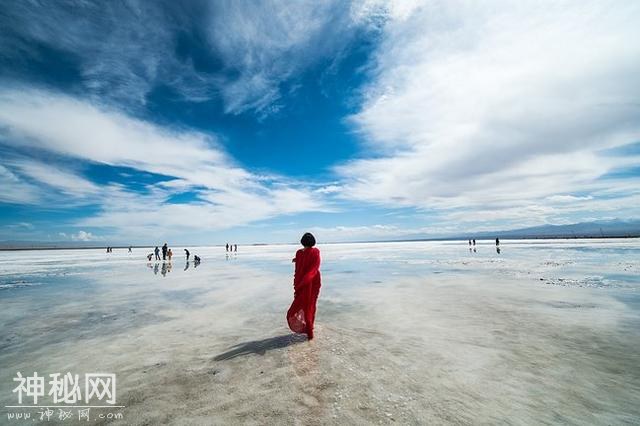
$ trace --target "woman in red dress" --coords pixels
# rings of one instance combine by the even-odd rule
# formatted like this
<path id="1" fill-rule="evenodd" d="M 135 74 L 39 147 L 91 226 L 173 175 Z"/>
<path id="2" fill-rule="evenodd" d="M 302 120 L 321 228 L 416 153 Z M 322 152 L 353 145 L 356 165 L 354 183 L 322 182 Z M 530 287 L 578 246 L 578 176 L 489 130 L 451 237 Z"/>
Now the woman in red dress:
<path id="1" fill-rule="evenodd" d="M 297 333 L 306 333 L 309 340 L 313 339 L 313 331 L 316 309 L 316 304 L 321 285 L 321 277 L 319 269 L 320 265 L 320 253 L 318 249 L 314 247 L 316 243 L 314 236 L 309 233 L 305 233 L 300 241 L 304 248 L 298 250 L 294 259 L 295 264 L 294 287 L 294 299 L 292 304 L 287 313 L 287 318 L 288 324 L 291 330 Z"/>

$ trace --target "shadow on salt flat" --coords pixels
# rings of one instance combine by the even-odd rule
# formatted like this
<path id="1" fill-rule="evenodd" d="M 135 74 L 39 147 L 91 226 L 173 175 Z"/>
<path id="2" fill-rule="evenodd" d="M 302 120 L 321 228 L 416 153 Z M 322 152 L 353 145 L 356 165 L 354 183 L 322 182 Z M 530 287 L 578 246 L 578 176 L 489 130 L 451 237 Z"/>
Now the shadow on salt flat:
<path id="1" fill-rule="evenodd" d="M 277 336 L 261 340 L 251 341 L 243 343 L 233 346 L 231 350 L 216 356 L 213 360 L 218 361 L 231 359 L 242 356 L 254 354 L 264 355 L 268 350 L 279 349 L 307 341 L 306 336 L 293 334 L 287 334 L 285 335 Z"/>

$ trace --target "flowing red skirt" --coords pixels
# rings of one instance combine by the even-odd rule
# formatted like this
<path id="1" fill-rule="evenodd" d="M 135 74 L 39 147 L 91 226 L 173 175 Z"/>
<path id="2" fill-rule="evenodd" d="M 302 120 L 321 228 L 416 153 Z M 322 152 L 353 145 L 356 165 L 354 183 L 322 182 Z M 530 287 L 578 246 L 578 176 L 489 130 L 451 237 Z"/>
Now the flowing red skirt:
<path id="1" fill-rule="evenodd" d="M 321 284 L 321 278 L 319 270 L 310 283 L 306 283 L 295 289 L 294 299 L 287 313 L 287 318 L 288 324 L 291 330 L 297 333 L 306 333 L 309 339 L 313 339 L 313 332 L 317 300 L 319 295 Z"/>

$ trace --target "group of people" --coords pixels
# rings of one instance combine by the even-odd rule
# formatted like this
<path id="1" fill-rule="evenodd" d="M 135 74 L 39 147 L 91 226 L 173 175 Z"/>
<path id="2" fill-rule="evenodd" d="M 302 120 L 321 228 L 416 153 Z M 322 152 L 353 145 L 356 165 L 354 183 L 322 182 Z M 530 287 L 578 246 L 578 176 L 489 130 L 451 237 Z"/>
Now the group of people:
<path id="1" fill-rule="evenodd" d="M 226 252 L 237 252 L 237 248 L 238 248 L 237 244 L 228 244 L 227 242 L 226 247 Z"/>
<path id="2" fill-rule="evenodd" d="M 469 247 L 477 245 L 476 244 L 476 240 L 475 239 L 472 239 L 468 240 Z M 500 245 L 500 241 L 499 238 L 496 238 L 495 241 L 495 245 L 498 246 Z"/>
<path id="3" fill-rule="evenodd" d="M 161 249 L 157 246 L 155 247 L 154 252 L 148 254 L 147 257 L 148 261 L 151 261 L 154 256 L 156 261 L 163 260 L 163 261 L 167 260 L 171 262 L 173 254 L 172 249 L 167 246 L 169 245 L 165 242 Z M 202 261 L 198 255 L 194 255 L 194 263 L 197 265 Z M 184 249 L 187 262 L 188 262 L 191 254 L 188 249 Z M 160 256 L 160 251 L 162 254 L 162 259 Z"/>
<path id="4" fill-rule="evenodd" d="M 173 254 L 172 250 L 168 247 L 167 243 L 165 242 L 161 250 L 156 246 L 153 253 L 150 253 L 147 257 L 150 262 L 152 258 L 155 254 L 155 260 L 168 260 L 171 261 Z M 160 251 L 162 251 L 162 259 L 160 257 Z"/>
<path id="5" fill-rule="evenodd" d="M 201 261 L 200 257 L 198 255 L 194 255 L 194 263 L 197 267 Z M 188 262 L 190 257 L 190 253 L 189 250 L 185 248 L 184 251 L 185 251 L 186 261 Z M 186 268 L 185 269 L 186 271 Z"/>
<path id="6" fill-rule="evenodd" d="M 110 247 L 110 246 L 106 248 L 106 253 L 112 253 L 113 251 L 113 247 Z M 128 253 L 132 253 L 132 246 L 129 246 L 128 249 Z"/>
<path id="7" fill-rule="evenodd" d="M 469 239 L 468 241 L 469 247 L 469 251 L 477 252 L 475 247 L 476 245 L 476 240 L 474 239 Z M 499 255 L 501 252 L 499 245 L 500 247 L 500 242 L 499 238 L 496 238 L 495 241 L 496 249 L 496 251 Z"/>

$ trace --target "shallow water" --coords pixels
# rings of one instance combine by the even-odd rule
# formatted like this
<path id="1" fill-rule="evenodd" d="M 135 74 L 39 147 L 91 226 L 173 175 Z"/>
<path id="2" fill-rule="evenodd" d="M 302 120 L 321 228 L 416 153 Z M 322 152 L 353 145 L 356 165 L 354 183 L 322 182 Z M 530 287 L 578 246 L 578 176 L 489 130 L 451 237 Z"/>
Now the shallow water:
<path id="1" fill-rule="evenodd" d="M 309 342 L 288 332 L 284 316 L 292 297 L 292 263 L 296 247 L 283 245 L 240 247 L 237 254 L 226 255 L 222 247 L 189 248 L 203 259 L 201 265 L 187 264 L 178 246 L 170 264 L 145 261 L 150 249 L 118 250 L 110 255 L 101 250 L 75 250 L 0 252 L 0 406 L 17 405 L 14 376 L 31 374 L 111 372 L 117 374 L 117 401 L 124 408 L 92 409 L 92 423 L 109 423 L 97 413 L 122 413 L 121 424 L 232 424 L 343 424 L 347 423 L 456 424 L 637 424 L 640 417 L 640 245 L 638 239 L 617 240 L 503 241 L 499 254 L 491 241 L 479 241 L 475 252 L 464 242 L 429 242 L 321 245 L 323 285 L 319 301 L 316 340 Z M 40 409 L 4 408 L 0 423 L 21 424 L 6 416 L 11 412 L 30 410 L 37 419 Z M 49 395 L 39 405 L 52 404 Z"/>

